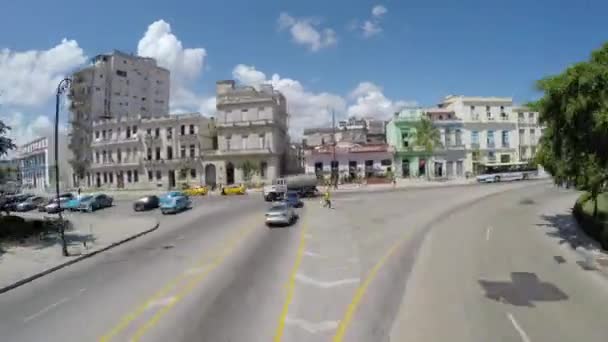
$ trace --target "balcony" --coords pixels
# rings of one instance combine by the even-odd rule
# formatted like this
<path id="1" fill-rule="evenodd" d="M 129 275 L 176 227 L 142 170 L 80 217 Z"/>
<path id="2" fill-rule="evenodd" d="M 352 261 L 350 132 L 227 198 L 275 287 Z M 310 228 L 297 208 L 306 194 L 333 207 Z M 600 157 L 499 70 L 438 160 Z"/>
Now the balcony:
<path id="1" fill-rule="evenodd" d="M 487 156 L 486 160 L 488 164 L 489 163 L 496 163 L 497 159 L 496 156 Z"/>
<path id="2" fill-rule="evenodd" d="M 496 148 L 495 143 L 493 142 L 487 142 L 487 148 L 492 149 Z"/>
<path id="3" fill-rule="evenodd" d="M 501 145 L 502 148 L 510 148 L 510 145 L 508 141 L 505 142 L 504 140 Z"/>
<path id="4" fill-rule="evenodd" d="M 257 120 L 235 121 L 224 122 L 218 121 L 216 123 L 216 127 L 243 127 L 260 126 L 281 125 L 279 121 L 271 119 L 259 119 Z M 283 122 L 282 125 L 285 125 Z"/>
<path id="5" fill-rule="evenodd" d="M 242 149 L 220 150 L 211 150 L 206 152 L 203 157 L 224 156 L 233 156 L 256 155 L 269 155 L 274 153 L 271 148 L 254 148 L 250 149 Z"/>
<path id="6" fill-rule="evenodd" d="M 198 135 L 196 134 L 186 134 L 182 135 L 179 135 L 179 140 L 182 141 L 197 141 L 198 139 Z"/>
<path id="7" fill-rule="evenodd" d="M 105 146 L 116 145 L 137 143 L 140 140 L 135 136 L 134 138 L 133 136 L 129 138 L 109 139 L 95 139 L 92 143 L 92 147 Z"/>
<path id="8" fill-rule="evenodd" d="M 480 144 L 478 142 L 476 143 L 471 143 L 471 149 L 478 149 L 480 148 Z"/>

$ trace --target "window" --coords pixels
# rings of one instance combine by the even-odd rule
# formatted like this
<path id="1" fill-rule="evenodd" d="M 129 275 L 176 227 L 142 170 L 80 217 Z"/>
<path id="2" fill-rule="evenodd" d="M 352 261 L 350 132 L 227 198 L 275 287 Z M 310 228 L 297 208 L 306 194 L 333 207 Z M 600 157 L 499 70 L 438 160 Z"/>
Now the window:
<path id="1" fill-rule="evenodd" d="M 108 177 L 107 172 L 104 172 L 103 175 L 103 183 L 106 184 L 108 180 Z"/>
<path id="2" fill-rule="evenodd" d="M 133 126 L 132 131 L 133 135 L 137 134 L 138 128 L 137 126 Z"/>
<path id="3" fill-rule="evenodd" d="M 153 181 L 153 173 L 152 171 L 148 171 L 148 181 L 151 181 L 149 182 Z"/>
<path id="4" fill-rule="evenodd" d="M 171 146 L 168 146 L 167 149 L 167 154 L 166 159 L 168 160 L 172 160 L 173 158 L 173 150 Z"/>
<path id="5" fill-rule="evenodd" d="M 180 149 L 180 157 L 182 158 L 186 158 L 186 148 L 183 144 Z"/>
<path id="6" fill-rule="evenodd" d="M 248 142 L 249 136 L 247 135 L 243 135 L 242 138 L 242 149 L 248 149 Z"/>
<path id="7" fill-rule="evenodd" d="M 187 169 L 180 169 L 179 172 L 179 179 L 185 179 L 187 175 Z"/>
<path id="8" fill-rule="evenodd" d="M 192 123 L 190 126 L 189 124 L 189 133 L 190 135 L 194 135 L 195 133 L 195 127 Z"/>
<path id="9" fill-rule="evenodd" d="M 267 162 L 264 161 L 260 163 L 260 176 L 261 178 L 265 178 L 266 176 L 267 166 L 268 168 Z"/>
<path id="10" fill-rule="evenodd" d="M 381 161 L 381 165 L 384 166 L 391 166 L 392 164 L 392 160 L 388 159 L 385 159 Z"/>
<path id="11" fill-rule="evenodd" d="M 491 161 L 495 161 L 496 158 L 495 153 L 494 151 L 489 151 L 488 154 L 488 160 Z"/>
<path id="12" fill-rule="evenodd" d="M 332 171 L 338 171 L 339 167 L 339 161 L 334 160 L 330 162 L 330 166 Z"/>
<path id="13" fill-rule="evenodd" d="M 161 159 L 161 149 L 160 147 L 156 147 L 155 156 L 156 158 L 154 159 L 159 160 Z"/>
<path id="14" fill-rule="evenodd" d="M 185 125 L 181 125 L 181 128 L 180 133 L 182 136 L 185 135 Z"/>
<path id="15" fill-rule="evenodd" d="M 160 130 L 161 129 L 157 128 L 155 130 L 155 137 L 159 137 L 160 135 Z"/>
<path id="16" fill-rule="evenodd" d="M 457 146 L 461 146 L 462 144 L 462 133 L 460 129 L 456 129 L 455 134 L 455 145 Z"/>
<path id="17" fill-rule="evenodd" d="M 104 151 L 102 151 L 102 157 L 103 163 L 106 163 L 107 161 L 107 153 L 104 149 Z"/>
<path id="18" fill-rule="evenodd" d="M 494 141 L 494 131 L 490 130 L 488 130 L 487 135 L 487 143 L 488 147 L 493 148 L 495 144 Z"/>
<path id="19" fill-rule="evenodd" d="M 117 159 L 118 163 L 121 163 L 122 159 L 122 152 L 120 148 L 118 148 L 117 151 Z"/>
<path id="20" fill-rule="evenodd" d="M 106 140 L 107 135 L 106 134 L 106 130 L 103 130 L 102 133 L 102 139 L 105 140 Z"/>
<path id="21" fill-rule="evenodd" d="M 471 144 L 478 145 L 479 143 L 479 132 L 474 130 L 474 131 L 471 132 Z"/>
<path id="22" fill-rule="evenodd" d="M 533 121 L 534 119 L 534 113 L 532 112 L 531 111 L 528 115 L 530 121 Z"/>
<path id="23" fill-rule="evenodd" d="M 248 110 L 249 109 L 245 108 L 240 111 L 242 112 L 248 112 Z"/>
<path id="24" fill-rule="evenodd" d="M 509 131 L 505 130 L 503 131 L 502 132 L 502 140 L 501 138 L 502 146 L 505 147 L 509 147 Z"/>
<path id="25" fill-rule="evenodd" d="M 533 146 L 531 148 L 531 156 L 534 157 L 536 152 L 536 148 L 537 147 Z"/>
<path id="26" fill-rule="evenodd" d="M 192 168 L 194 169 L 190 169 L 190 176 L 192 179 L 196 178 L 197 174 L 196 169 Z"/>
<path id="27" fill-rule="evenodd" d="M 100 162 L 100 155 L 99 151 L 96 151 L 95 154 L 95 160 L 98 165 Z"/>
<path id="28" fill-rule="evenodd" d="M 265 138 L 264 134 L 259 134 L 258 138 L 259 142 L 259 147 L 262 149 L 266 148 L 265 147 Z"/>
<path id="29" fill-rule="evenodd" d="M 508 154 L 501 154 L 500 157 L 500 162 L 503 163 L 510 163 L 510 155 Z"/>
<path id="30" fill-rule="evenodd" d="M 189 149 L 190 153 L 190 158 L 195 158 L 195 145 L 190 145 Z"/>
<path id="31" fill-rule="evenodd" d="M 137 183 L 138 181 L 138 170 L 134 170 L 133 173 L 134 182 Z"/>
<path id="32" fill-rule="evenodd" d="M 457 176 L 463 176 L 463 162 L 462 160 L 458 160 L 456 163 L 456 172 Z"/>
<path id="33" fill-rule="evenodd" d="M 225 138 L 226 142 L 226 149 L 227 151 L 231 150 L 231 137 L 227 137 Z"/>
<path id="34" fill-rule="evenodd" d="M 519 120 L 523 120 L 524 118 L 524 113 L 520 113 L 522 112 L 518 113 L 518 118 Z"/>
<path id="35" fill-rule="evenodd" d="M 146 134 L 149 136 L 153 135 L 152 134 L 152 130 L 153 129 L 149 128 L 146 130 Z"/>
<path id="36" fill-rule="evenodd" d="M 157 180 L 161 180 L 162 178 L 162 174 L 160 170 L 157 170 L 156 173 L 156 178 Z"/>
<path id="37" fill-rule="evenodd" d="M 131 136 L 131 127 L 127 127 L 126 130 L 126 138 L 130 138 Z"/>
<path id="38" fill-rule="evenodd" d="M 132 172 L 133 171 L 129 170 L 127 172 L 127 182 L 130 183 L 132 182 Z"/>
<path id="39" fill-rule="evenodd" d="M 108 139 L 112 139 L 113 137 L 113 133 L 112 129 L 109 129 L 108 132 Z"/>
<path id="40" fill-rule="evenodd" d="M 112 184 L 113 184 L 114 180 L 114 176 L 113 178 L 114 175 L 111 171 L 109 174 L 109 183 Z"/>
<path id="41" fill-rule="evenodd" d="M 172 127 L 167 127 L 166 129 L 167 139 L 172 139 Z"/>

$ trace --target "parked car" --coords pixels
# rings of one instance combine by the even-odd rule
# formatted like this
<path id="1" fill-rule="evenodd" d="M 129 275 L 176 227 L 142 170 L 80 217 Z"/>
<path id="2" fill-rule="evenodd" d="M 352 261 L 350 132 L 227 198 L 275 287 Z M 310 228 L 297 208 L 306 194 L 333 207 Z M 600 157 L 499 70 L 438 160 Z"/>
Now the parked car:
<path id="1" fill-rule="evenodd" d="M 244 184 L 239 184 L 241 185 L 229 185 L 222 188 L 221 193 L 223 195 L 242 195 L 246 194 L 246 188 Z"/>
<path id="2" fill-rule="evenodd" d="M 285 197 L 284 201 L 290 205 L 295 208 L 301 208 L 304 206 L 304 202 L 300 199 L 300 194 L 296 191 L 288 191 L 285 193 Z"/>
<path id="3" fill-rule="evenodd" d="M 40 196 L 34 196 L 28 198 L 24 201 L 17 204 L 15 209 L 17 209 L 14 211 L 22 212 L 26 212 L 35 209 L 37 206 L 45 201 L 45 198 Z"/>
<path id="4" fill-rule="evenodd" d="M 134 202 L 133 207 L 134 211 L 141 211 L 158 208 L 159 206 L 159 199 L 158 197 L 154 195 L 149 195 L 151 196 L 146 196 L 141 198 Z"/>
<path id="5" fill-rule="evenodd" d="M 96 194 L 81 198 L 79 203 L 78 210 L 82 211 L 91 212 L 102 208 L 111 207 L 113 202 L 113 198 L 107 195 L 103 194 Z"/>
<path id="6" fill-rule="evenodd" d="M 59 199 L 55 198 L 51 200 L 49 204 L 45 206 L 45 211 L 50 214 L 57 213 L 61 211 L 65 210 L 66 205 L 70 200 L 69 198 L 65 197 L 60 197 Z"/>
<path id="7" fill-rule="evenodd" d="M 180 191 L 171 191 L 161 196 L 160 201 L 160 209 L 162 214 L 176 213 L 185 210 L 191 206 L 191 201 L 189 197 L 184 193 Z"/>
<path id="8" fill-rule="evenodd" d="M 184 193 L 189 196 L 202 196 L 207 195 L 208 191 L 208 188 L 205 186 L 198 186 L 194 187 L 188 188 L 184 190 Z"/>
<path id="9" fill-rule="evenodd" d="M 46 206 L 52 203 L 52 199 L 50 198 L 45 198 L 44 200 L 37 205 L 37 210 L 40 212 L 45 212 L 46 210 Z"/>
<path id="10" fill-rule="evenodd" d="M 298 215 L 293 207 L 286 202 L 280 202 L 271 206 L 268 210 L 266 214 L 266 226 L 283 225 L 289 225 L 294 223 L 298 219 Z"/>
<path id="11" fill-rule="evenodd" d="M 86 199 L 88 199 L 93 196 L 89 195 L 79 195 L 81 196 L 76 196 L 68 200 L 64 203 L 62 203 L 63 209 L 71 211 L 77 211 L 80 205 L 81 200 Z"/>
<path id="12" fill-rule="evenodd" d="M 8 196 L 7 197 L 3 206 L 2 210 L 9 211 L 17 211 L 17 206 L 21 203 L 25 201 L 29 198 L 34 197 L 34 195 L 30 194 L 20 194 L 16 195 Z"/>

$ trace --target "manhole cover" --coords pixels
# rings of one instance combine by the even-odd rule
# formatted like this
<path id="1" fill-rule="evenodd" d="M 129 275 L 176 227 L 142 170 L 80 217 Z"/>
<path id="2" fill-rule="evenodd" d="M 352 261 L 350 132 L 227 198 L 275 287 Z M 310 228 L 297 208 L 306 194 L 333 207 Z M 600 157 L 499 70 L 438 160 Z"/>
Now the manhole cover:
<path id="1" fill-rule="evenodd" d="M 163 246 L 163 249 L 170 249 L 174 248 L 174 245 L 167 245 Z"/>

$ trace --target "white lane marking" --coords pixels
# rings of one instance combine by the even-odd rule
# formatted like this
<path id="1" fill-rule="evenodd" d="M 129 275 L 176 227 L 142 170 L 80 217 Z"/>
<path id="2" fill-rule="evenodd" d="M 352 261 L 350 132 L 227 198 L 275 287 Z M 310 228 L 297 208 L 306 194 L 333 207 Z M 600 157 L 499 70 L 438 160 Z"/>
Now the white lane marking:
<path id="1" fill-rule="evenodd" d="M 208 268 L 210 266 L 203 266 L 205 267 L 200 267 L 187 269 L 185 273 L 188 275 L 192 275 L 199 274 L 205 272 Z"/>
<path id="2" fill-rule="evenodd" d="M 24 317 L 24 322 L 26 323 L 31 320 L 36 318 L 44 314 L 54 308 L 70 300 L 70 298 L 69 297 L 65 297 L 57 302 L 50 305 L 44 308 L 38 312 L 32 315 L 25 318 Z"/>
<path id="3" fill-rule="evenodd" d="M 359 278 L 348 278 L 335 281 L 323 281 L 311 278 L 305 275 L 299 273 L 295 275 L 295 279 L 303 283 L 316 286 L 322 288 L 330 288 L 338 286 L 353 284 L 359 284 L 360 280 Z"/>
<path id="4" fill-rule="evenodd" d="M 305 252 L 304 250 L 304 254 L 305 256 L 316 257 L 322 258 L 323 256 L 317 253 L 306 250 Z"/>
<path id="5" fill-rule="evenodd" d="M 303 236 L 307 239 L 311 239 L 312 237 L 312 235 L 310 234 L 306 234 Z"/>
<path id="6" fill-rule="evenodd" d="M 512 324 L 519 334 L 523 342 L 530 342 L 530 340 L 528 336 L 521 326 L 520 326 L 511 313 L 507 313 L 507 315 Z"/>
<path id="7" fill-rule="evenodd" d="M 173 303 L 177 298 L 173 296 L 169 297 L 163 298 L 156 300 L 155 300 L 149 303 L 147 306 L 148 309 L 152 308 L 157 307 L 167 306 Z"/>
<path id="8" fill-rule="evenodd" d="M 288 325 L 296 326 L 312 334 L 315 334 L 324 332 L 334 330 L 338 327 L 339 321 L 324 321 L 316 323 L 307 321 L 300 319 L 294 319 L 287 317 L 284 322 Z"/>
<path id="9" fill-rule="evenodd" d="M 490 225 L 488 228 L 487 226 L 486 233 L 486 241 L 489 241 L 492 228 Z"/>

